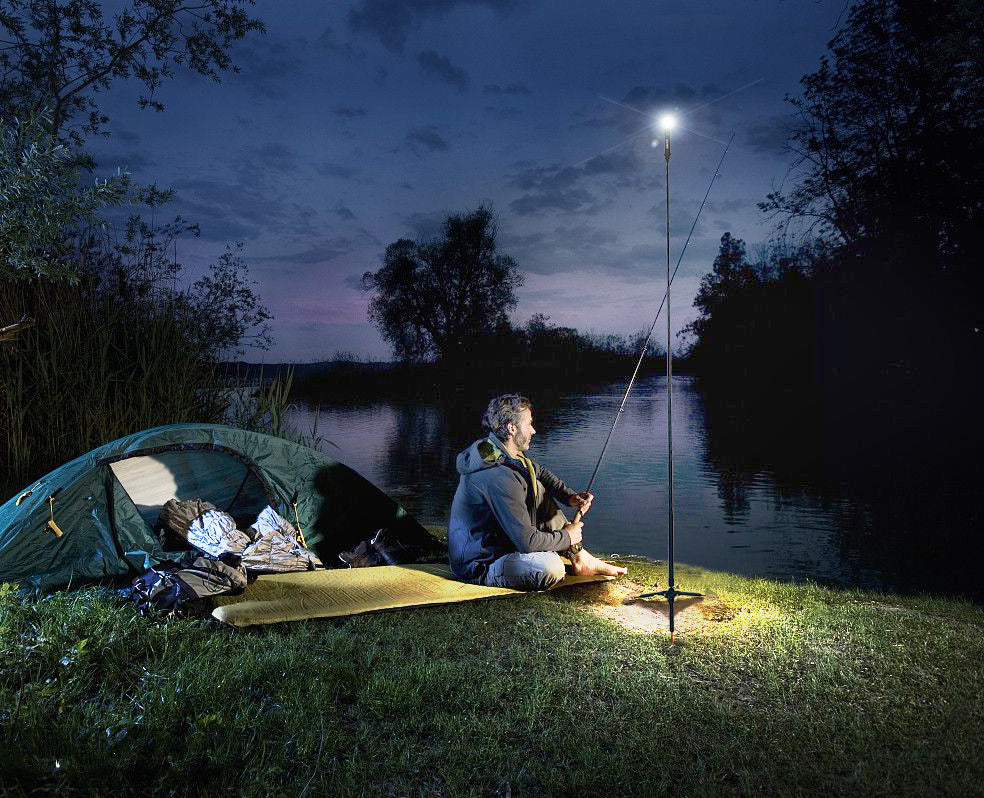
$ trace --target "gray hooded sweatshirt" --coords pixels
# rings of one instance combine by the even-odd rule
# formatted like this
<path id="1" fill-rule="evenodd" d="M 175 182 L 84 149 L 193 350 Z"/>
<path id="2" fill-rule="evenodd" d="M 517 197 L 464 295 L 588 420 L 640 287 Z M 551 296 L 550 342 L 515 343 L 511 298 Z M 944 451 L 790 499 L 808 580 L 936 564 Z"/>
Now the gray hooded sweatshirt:
<path id="1" fill-rule="evenodd" d="M 545 499 L 549 496 L 566 505 L 576 492 L 547 469 L 533 462 L 533 466 L 539 485 L 535 494 L 530 474 L 521 461 L 511 458 L 499 440 L 491 435 L 475 442 L 457 456 L 456 466 L 461 477 L 452 504 L 449 523 L 449 561 L 454 575 L 464 581 L 481 583 L 494 560 L 512 552 L 566 551 L 571 545 L 569 534 L 562 529 L 551 530 L 542 517 L 538 526 L 537 495 L 542 513 Z"/>

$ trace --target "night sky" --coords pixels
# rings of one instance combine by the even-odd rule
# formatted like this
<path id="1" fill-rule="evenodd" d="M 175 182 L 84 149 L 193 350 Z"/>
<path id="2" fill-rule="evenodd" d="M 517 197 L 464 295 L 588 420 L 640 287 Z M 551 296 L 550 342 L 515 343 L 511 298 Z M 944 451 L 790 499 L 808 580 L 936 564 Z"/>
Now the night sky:
<path id="1" fill-rule="evenodd" d="M 370 359 L 389 359 L 389 349 L 366 319 L 367 298 L 357 286 L 363 271 L 377 269 L 386 246 L 400 237 L 431 237 L 447 215 L 491 203 L 499 217 L 499 250 L 513 257 L 527 276 L 511 320 L 522 325 L 536 312 L 585 332 L 632 334 L 649 325 L 665 289 L 665 206 L 662 150 L 653 148 L 653 117 L 663 110 L 679 110 L 684 129 L 674 134 L 671 167 L 671 245 L 674 264 L 728 137 L 736 136 L 673 287 L 673 328 L 693 319 L 692 301 L 702 275 L 709 271 L 723 231 L 744 238 L 753 257 L 772 235 L 773 224 L 755 207 L 786 175 L 791 156 L 781 150 L 794 111 L 783 97 L 798 94 L 800 77 L 816 68 L 846 9 L 843 0 L 701 0 L 690 2 L 515 0 L 363 0 L 339 3 L 261 0 L 254 6 L 268 33 L 248 37 L 233 50 L 240 74 L 226 74 L 220 84 L 180 70 L 156 95 L 166 106 L 164 113 L 137 109 L 137 86 L 117 85 L 100 99 L 110 118 L 111 136 L 89 142 L 103 171 L 127 166 L 137 181 L 176 189 L 176 198 L 155 220 L 180 215 L 201 225 L 201 238 L 180 241 L 176 256 L 196 273 L 240 240 L 258 291 L 274 315 L 275 347 L 249 359 L 298 362 L 329 358 L 339 349 Z"/>

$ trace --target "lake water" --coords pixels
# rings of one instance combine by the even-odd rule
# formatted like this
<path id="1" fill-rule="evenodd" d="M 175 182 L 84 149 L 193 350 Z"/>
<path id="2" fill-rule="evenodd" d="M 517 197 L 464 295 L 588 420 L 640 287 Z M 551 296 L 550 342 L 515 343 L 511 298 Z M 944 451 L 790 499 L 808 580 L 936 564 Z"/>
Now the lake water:
<path id="1" fill-rule="evenodd" d="M 950 469 L 894 427 L 888 436 L 848 429 L 836 420 L 801 417 L 796 411 L 765 415 L 714 403 L 687 377 L 675 377 L 673 399 L 675 532 L 677 561 L 758 577 L 914 592 L 939 592 L 983 598 L 974 551 L 982 513 L 978 481 L 962 467 Z M 457 480 L 454 456 L 480 435 L 479 419 L 487 397 L 465 398 L 445 406 L 378 402 L 350 406 L 294 407 L 288 422 L 296 432 L 321 438 L 319 448 L 368 477 L 424 523 L 445 525 Z M 641 555 L 663 561 L 667 555 L 666 377 L 652 377 L 636 383 L 592 488 L 597 498 L 585 524 L 585 543 L 592 551 Z M 614 385 L 594 391 L 534 401 L 536 436 L 529 454 L 577 489 L 586 487 L 621 399 L 624 386 Z"/>

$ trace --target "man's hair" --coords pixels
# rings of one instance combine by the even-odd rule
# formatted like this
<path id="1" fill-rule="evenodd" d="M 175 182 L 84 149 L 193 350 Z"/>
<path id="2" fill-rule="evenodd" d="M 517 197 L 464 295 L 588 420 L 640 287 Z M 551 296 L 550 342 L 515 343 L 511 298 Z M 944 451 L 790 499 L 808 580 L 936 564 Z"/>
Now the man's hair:
<path id="1" fill-rule="evenodd" d="M 532 410 L 532 402 L 527 398 L 518 394 L 506 394 L 492 399 L 488 405 L 482 417 L 482 425 L 502 440 L 508 437 L 506 427 L 508 423 L 512 423 L 518 427 L 521 420 L 521 414 L 524 409 Z"/>

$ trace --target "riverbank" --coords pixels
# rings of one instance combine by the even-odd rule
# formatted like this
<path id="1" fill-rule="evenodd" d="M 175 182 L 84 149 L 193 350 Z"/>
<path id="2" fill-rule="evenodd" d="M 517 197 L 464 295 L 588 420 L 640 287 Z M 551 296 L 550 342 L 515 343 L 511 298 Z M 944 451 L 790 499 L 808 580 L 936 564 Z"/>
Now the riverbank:
<path id="1" fill-rule="evenodd" d="M 712 591 L 716 597 L 683 609 L 673 645 L 665 633 L 665 605 L 622 604 L 635 588 L 666 582 L 666 567 L 631 559 L 628 581 L 490 601 L 244 630 L 197 620 L 146 621 L 116 597 L 88 587 L 42 600 L 21 598 L 9 589 L 0 594 L 0 689 L 4 751 L 0 772 L 5 794 L 414 795 L 436 796 L 680 795 L 980 794 L 984 768 L 978 749 L 984 724 L 984 608 L 960 601 L 796 586 L 677 566 L 677 584 Z"/>

